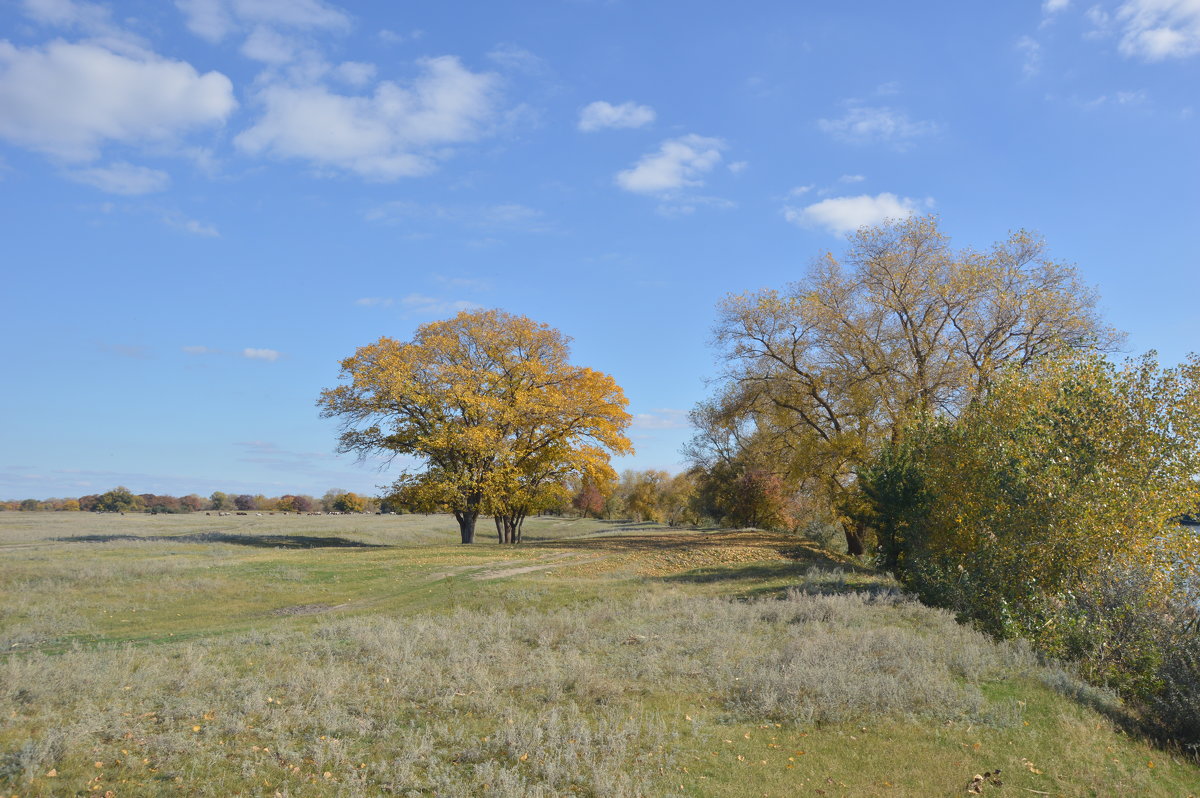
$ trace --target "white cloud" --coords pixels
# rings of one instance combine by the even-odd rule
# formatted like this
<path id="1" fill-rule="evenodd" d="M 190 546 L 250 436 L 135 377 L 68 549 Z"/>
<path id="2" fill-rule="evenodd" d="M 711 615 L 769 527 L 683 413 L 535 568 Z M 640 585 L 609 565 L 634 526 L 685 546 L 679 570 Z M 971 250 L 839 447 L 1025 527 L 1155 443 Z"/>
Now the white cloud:
<path id="1" fill-rule="evenodd" d="M 495 114 L 498 79 L 493 74 L 469 72 L 454 56 L 444 56 L 418 61 L 422 71 L 408 89 L 390 81 L 380 82 L 371 96 L 344 96 L 321 86 L 298 87 L 279 84 L 267 85 L 257 97 L 265 112 L 256 124 L 235 138 L 237 146 L 248 153 L 309 160 L 318 165 L 352 172 L 371 179 L 387 180 L 428 173 L 447 154 L 446 146 L 481 138 Z"/>
<path id="2" fill-rule="evenodd" d="M 1047 15 L 1056 14 L 1064 10 L 1069 7 L 1071 0 L 1044 0 L 1042 7 L 1043 13 Z"/>
<path id="3" fill-rule="evenodd" d="M 0 40 L 0 137 L 21 146 L 69 161 L 87 161 L 97 158 L 105 142 L 133 143 L 171 140 L 193 127 L 221 123 L 236 106 L 229 78 L 215 71 L 201 75 L 187 62 L 166 59 L 153 54 L 123 55 L 93 43 L 72 44 L 57 39 L 42 47 L 21 48 Z"/>
<path id="4" fill-rule="evenodd" d="M 355 304 L 367 307 L 388 307 L 395 303 L 392 298 L 378 297 L 366 297 L 355 300 Z"/>
<path id="5" fill-rule="evenodd" d="M 789 190 L 788 195 L 790 197 L 796 197 L 801 196 L 811 191 L 815 188 L 815 184 L 809 184 L 805 185 L 797 186 Z"/>
<path id="6" fill-rule="evenodd" d="M 857 183 L 862 182 L 867 178 L 860 174 L 846 174 L 839 177 L 838 181 L 842 183 Z"/>
<path id="7" fill-rule="evenodd" d="M 631 101 L 615 106 L 605 101 L 595 101 L 586 106 L 581 112 L 578 123 L 579 131 L 590 132 L 607 128 L 638 128 L 652 123 L 657 116 L 652 107 L 637 104 Z"/>
<path id="8" fill-rule="evenodd" d="M 189 346 L 182 346 L 182 351 L 188 354 L 193 355 L 218 354 L 220 350 L 201 345 L 193 345 Z"/>
<path id="9" fill-rule="evenodd" d="M 657 152 L 644 155 L 634 167 L 617 173 L 616 182 L 622 188 L 631 192 L 647 194 L 668 194 L 683 188 L 703 185 L 702 175 L 712 170 L 722 160 L 721 151 L 727 147 L 723 139 L 690 135 L 664 141 Z"/>
<path id="10" fill-rule="evenodd" d="M 474 310 L 483 307 L 477 303 L 464 300 L 444 300 L 420 294 L 413 293 L 403 297 L 400 301 L 402 306 L 412 315 L 441 315 L 455 313 L 465 310 Z"/>
<path id="11" fill-rule="evenodd" d="M 866 195 L 830 198 L 802 208 L 785 207 L 784 213 L 786 220 L 802 226 L 823 228 L 834 234 L 844 234 L 855 230 L 862 226 L 877 224 L 888 218 L 897 219 L 907 218 L 917 212 L 919 202 L 915 199 L 898 197 L 894 194 L 885 192 L 874 196 Z"/>
<path id="12" fill-rule="evenodd" d="M 276 350 L 265 348 L 244 348 L 242 351 L 242 356 L 247 359 L 260 360 L 271 362 L 277 361 L 282 354 Z"/>
<path id="13" fill-rule="evenodd" d="M 109 193 L 125 195 L 137 195 L 158 192 L 166 189 L 170 182 L 170 177 L 166 172 L 123 162 L 117 162 L 105 167 L 95 167 L 66 173 L 70 179 L 92 186 Z"/>
<path id="14" fill-rule="evenodd" d="M 820 129 L 837 139 L 853 143 L 885 143 L 901 149 L 909 147 L 913 139 L 937 133 L 939 129 L 936 123 L 929 121 L 913 121 L 903 112 L 887 107 L 876 107 L 851 104 L 844 116 L 838 119 L 821 119 L 817 122 Z"/>
<path id="15" fill-rule="evenodd" d="M 201 37 L 214 42 L 219 41 L 240 26 L 263 25 L 307 29 L 347 30 L 350 26 L 350 19 L 344 12 L 318 0 L 176 0 L 176 7 L 185 15 L 188 28 Z"/>
<path id="16" fill-rule="evenodd" d="M 1135 57 L 1150 61 L 1159 61 L 1169 58 L 1184 58 L 1200 54 L 1200 0 L 1127 0 L 1116 10 L 1116 16 L 1124 26 L 1118 50 L 1127 57 Z"/>
<path id="17" fill-rule="evenodd" d="M 727 167 L 732 174 L 739 174 L 745 170 L 749 165 L 747 161 L 737 161 L 728 164 Z"/>

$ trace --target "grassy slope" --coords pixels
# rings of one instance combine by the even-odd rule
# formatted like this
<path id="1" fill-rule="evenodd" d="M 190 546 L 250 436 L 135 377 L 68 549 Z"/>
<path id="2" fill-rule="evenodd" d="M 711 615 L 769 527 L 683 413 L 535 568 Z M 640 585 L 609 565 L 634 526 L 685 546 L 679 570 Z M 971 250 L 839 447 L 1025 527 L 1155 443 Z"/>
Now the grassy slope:
<path id="1" fill-rule="evenodd" d="M 984 786 L 984 793 L 1180 796 L 1200 792 L 1200 768 L 1116 732 L 1106 717 L 1047 685 L 1059 678 L 1034 667 L 1021 651 L 993 645 L 938 614 L 896 599 L 883 578 L 791 539 L 756 532 L 688 533 L 595 521 L 532 519 L 521 548 L 499 548 L 485 534 L 477 547 L 459 547 L 454 522 L 438 517 L 128 516 L 4 512 L 0 521 L 0 792 L 23 795 L 376 795 L 962 795 L 972 775 L 1000 768 L 1004 787 Z"/>

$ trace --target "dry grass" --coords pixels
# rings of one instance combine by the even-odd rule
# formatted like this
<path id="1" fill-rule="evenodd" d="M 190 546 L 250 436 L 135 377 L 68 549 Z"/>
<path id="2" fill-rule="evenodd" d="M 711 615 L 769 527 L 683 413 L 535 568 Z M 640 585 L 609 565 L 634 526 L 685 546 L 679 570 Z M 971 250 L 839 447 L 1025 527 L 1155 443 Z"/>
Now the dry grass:
<path id="1" fill-rule="evenodd" d="M 1066 677 L 1046 675 L 1021 647 L 1001 646 L 904 597 L 881 578 L 788 539 L 756 532 L 707 534 L 620 530 L 549 519 L 530 525 L 538 544 L 515 549 L 445 545 L 455 531 L 406 518 L 271 519 L 241 535 L 340 539 L 377 545 L 279 549 L 259 543 L 145 540 L 203 531 L 198 519 L 141 519 L 102 533 L 134 536 L 106 542 L 55 541 L 72 531 L 53 516 L 53 529 L 19 531 L 0 575 L 0 632 L 14 642 L 0 664 L 0 789 L 19 794 L 374 796 L 958 795 L 974 772 L 1002 767 L 1008 791 L 1038 790 L 1061 795 L 1186 795 L 1200 769 L 1116 734 L 1104 716 L 1063 694 Z M 0 518 L 0 546 L 11 540 Z"/>

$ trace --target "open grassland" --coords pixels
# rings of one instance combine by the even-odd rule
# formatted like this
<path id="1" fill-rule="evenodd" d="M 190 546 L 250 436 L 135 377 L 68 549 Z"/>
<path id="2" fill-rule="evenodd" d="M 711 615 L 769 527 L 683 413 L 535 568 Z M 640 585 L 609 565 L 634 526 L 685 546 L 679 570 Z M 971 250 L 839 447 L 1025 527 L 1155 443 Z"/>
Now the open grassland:
<path id="1" fill-rule="evenodd" d="M 531 519 L 520 547 L 498 547 L 482 523 L 477 546 L 460 547 L 452 519 L 420 516 L 100 516 L 87 514 L 3 513 L 0 521 L 0 795 L 515 796 L 876 796 L 965 795 L 971 777 L 998 769 L 1003 786 L 984 781 L 983 795 L 1186 796 L 1200 793 L 1200 767 L 1124 735 L 1113 725 L 1120 706 L 1058 671 L 1039 667 L 1024 648 L 997 644 L 900 595 L 886 579 L 794 538 L 752 531 L 695 532 L 590 520 Z"/>

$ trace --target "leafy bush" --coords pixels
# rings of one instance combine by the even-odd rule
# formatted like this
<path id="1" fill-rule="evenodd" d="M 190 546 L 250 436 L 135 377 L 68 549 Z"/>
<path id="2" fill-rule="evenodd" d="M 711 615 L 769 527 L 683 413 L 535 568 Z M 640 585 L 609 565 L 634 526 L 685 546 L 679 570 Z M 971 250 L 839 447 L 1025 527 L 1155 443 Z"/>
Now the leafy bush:
<path id="1" fill-rule="evenodd" d="M 949 608 L 998 638 L 1027 637 L 1044 655 L 1078 662 L 1084 676 L 1146 706 L 1172 737 L 1194 739 L 1194 726 L 1183 720 L 1197 700 L 1195 636 L 1184 635 L 1187 579 L 1200 565 L 1200 536 L 1175 522 L 1181 510 L 1194 505 L 1200 468 L 1200 358 L 1193 356 L 1177 369 L 1161 369 L 1150 355 L 1118 367 L 1098 357 L 1048 361 L 1030 373 L 1005 375 L 958 419 L 926 420 L 858 473 L 865 506 L 860 515 L 877 531 L 880 560 L 928 604 Z"/>

